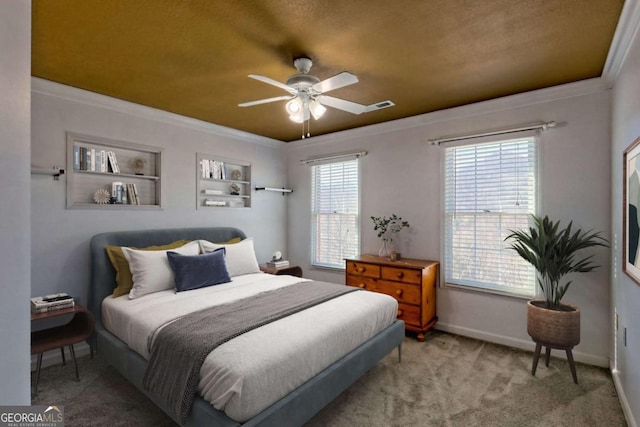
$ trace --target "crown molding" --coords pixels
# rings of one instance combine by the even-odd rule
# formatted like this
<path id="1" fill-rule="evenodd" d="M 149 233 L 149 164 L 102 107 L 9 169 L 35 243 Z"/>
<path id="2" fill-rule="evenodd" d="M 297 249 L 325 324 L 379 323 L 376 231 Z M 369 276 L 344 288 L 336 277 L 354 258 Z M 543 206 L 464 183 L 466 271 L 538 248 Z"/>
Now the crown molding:
<path id="1" fill-rule="evenodd" d="M 640 0 L 626 0 L 624 4 L 608 54 L 602 74 L 602 79 L 605 81 L 607 88 L 612 88 L 615 84 L 636 34 L 640 26 Z"/>
<path id="2" fill-rule="evenodd" d="M 66 85 L 36 77 L 31 77 L 31 93 L 36 93 L 96 107 L 110 110 L 146 119 L 200 131 L 219 136 L 227 137 L 273 148 L 282 148 L 286 143 L 282 141 L 223 126 L 138 104 Z"/>
<path id="3" fill-rule="evenodd" d="M 364 137 L 369 137 L 392 132 L 430 125 L 437 123 L 518 108 L 591 94 L 609 90 L 602 78 L 594 78 L 585 80 L 507 96 L 448 109 L 440 110 L 415 116 L 323 135 L 307 138 L 288 143 L 288 146 L 301 148 L 311 143 L 316 144 L 330 143 Z"/>

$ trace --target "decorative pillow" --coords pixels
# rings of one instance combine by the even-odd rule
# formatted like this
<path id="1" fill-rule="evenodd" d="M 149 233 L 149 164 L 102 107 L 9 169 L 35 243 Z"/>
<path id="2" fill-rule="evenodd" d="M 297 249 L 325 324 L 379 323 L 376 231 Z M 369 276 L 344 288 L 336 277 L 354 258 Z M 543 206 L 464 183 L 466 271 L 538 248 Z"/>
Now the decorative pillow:
<path id="1" fill-rule="evenodd" d="M 121 246 L 106 246 L 105 249 L 110 260 L 116 272 L 116 280 L 117 286 L 114 290 L 112 296 L 114 297 L 118 297 L 129 293 L 133 285 L 132 275 L 129 267 L 129 263 L 125 257 Z M 165 245 L 153 246 L 142 248 L 137 248 L 133 247 L 130 249 L 145 250 L 165 250 L 178 248 L 190 242 L 189 240 L 179 240 Z"/>
<path id="2" fill-rule="evenodd" d="M 169 264 L 167 256 L 167 251 L 144 251 L 123 247 L 122 249 L 125 256 L 129 262 L 129 267 L 132 273 L 133 285 L 128 298 L 133 299 L 151 293 L 174 288 L 175 284 L 174 274 Z M 172 251 L 182 255 L 197 255 L 200 253 L 198 241 L 194 241 L 178 248 L 172 249 Z"/>
<path id="3" fill-rule="evenodd" d="M 260 272 L 254 248 L 254 243 L 253 238 L 247 238 L 236 244 L 227 244 L 221 245 L 203 240 L 199 240 L 200 246 L 203 253 L 211 252 L 216 249 L 223 247 L 226 249 L 225 260 L 230 277 L 253 273 Z"/>
<path id="4" fill-rule="evenodd" d="M 175 284 L 176 292 L 186 291 L 230 282 L 231 280 L 224 260 L 225 248 L 221 247 L 212 252 L 200 255 L 182 255 L 172 251 L 167 252 L 168 261 L 175 277 Z"/>

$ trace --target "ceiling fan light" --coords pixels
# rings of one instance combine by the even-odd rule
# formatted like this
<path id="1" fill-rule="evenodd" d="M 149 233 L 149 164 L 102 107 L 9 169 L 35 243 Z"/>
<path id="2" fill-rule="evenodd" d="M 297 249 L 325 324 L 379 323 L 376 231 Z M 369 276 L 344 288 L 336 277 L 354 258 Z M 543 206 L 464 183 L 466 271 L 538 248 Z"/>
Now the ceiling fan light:
<path id="1" fill-rule="evenodd" d="M 302 112 L 303 111 L 298 111 L 297 113 L 289 115 L 289 119 L 292 121 L 296 123 L 302 123 L 304 120 L 304 116 Z"/>
<path id="2" fill-rule="evenodd" d="M 286 111 L 291 115 L 295 115 L 301 112 L 303 107 L 303 105 L 302 100 L 298 97 L 297 97 L 287 102 L 286 107 Z"/>
<path id="3" fill-rule="evenodd" d="M 315 120 L 317 120 L 321 118 L 326 111 L 326 108 L 321 104 L 317 101 L 313 100 L 309 105 L 309 109 Z"/>

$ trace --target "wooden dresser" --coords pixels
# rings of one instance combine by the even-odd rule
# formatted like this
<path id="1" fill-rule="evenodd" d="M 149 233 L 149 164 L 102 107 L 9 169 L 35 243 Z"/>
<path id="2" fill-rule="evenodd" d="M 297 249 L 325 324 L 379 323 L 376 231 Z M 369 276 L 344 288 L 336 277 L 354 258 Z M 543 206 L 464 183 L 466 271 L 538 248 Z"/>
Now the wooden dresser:
<path id="1" fill-rule="evenodd" d="M 346 284 L 375 292 L 384 293 L 393 297 L 398 301 L 398 313 L 397 318 L 404 321 L 406 330 L 417 332 L 418 341 L 424 341 L 424 333 L 434 326 L 437 321 L 436 310 L 436 288 L 439 264 L 438 262 L 414 259 L 402 259 L 398 261 L 391 261 L 387 258 L 370 255 L 362 255 L 352 258 L 346 259 Z"/>

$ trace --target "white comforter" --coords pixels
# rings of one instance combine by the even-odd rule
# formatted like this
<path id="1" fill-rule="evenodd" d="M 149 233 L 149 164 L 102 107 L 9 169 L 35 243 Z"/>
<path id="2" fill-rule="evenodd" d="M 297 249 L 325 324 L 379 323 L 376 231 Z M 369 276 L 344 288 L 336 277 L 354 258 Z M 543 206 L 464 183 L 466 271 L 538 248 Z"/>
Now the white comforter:
<path id="1" fill-rule="evenodd" d="M 200 394 L 217 409 L 222 410 L 231 418 L 239 422 L 248 420 L 366 341 L 391 324 L 396 318 L 397 302 L 389 296 L 365 291 L 360 291 L 347 294 L 251 331 L 220 346 L 210 353 L 202 366 L 199 387 Z M 231 283 L 178 293 L 171 290 L 150 294 L 131 301 L 126 295 L 118 298 L 107 297 L 102 304 L 103 323 L 108 330 L 145 358 L 149 359 L 150 339 L 156 329 L 167 322 L 190 312 L 248 297 L 269 290 L 292 285 L 304 280 L 293 276 L 279 276 L 258 273 L 234 277 Z"/>

